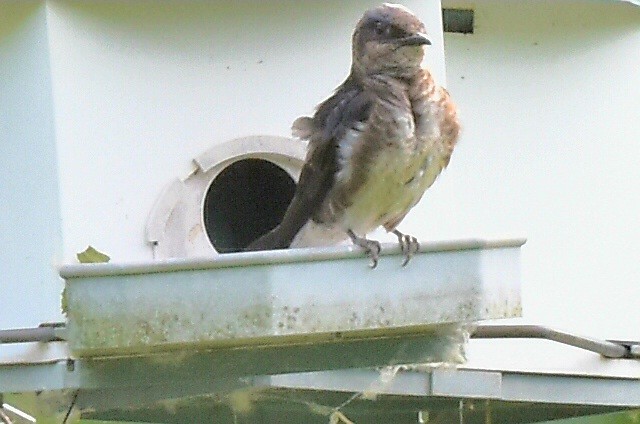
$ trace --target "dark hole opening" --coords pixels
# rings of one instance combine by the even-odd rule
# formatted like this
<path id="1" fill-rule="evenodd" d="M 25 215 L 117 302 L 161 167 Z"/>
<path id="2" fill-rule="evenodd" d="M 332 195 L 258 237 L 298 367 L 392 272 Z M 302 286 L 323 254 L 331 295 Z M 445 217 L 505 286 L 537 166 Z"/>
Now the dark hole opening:
<path id="1" fill-rule="evenodd" d="M 452 9 L 446 8 L 442 9 L 443 27 L 444 32 L 454 33 L 471 34 L 474 32 L 474 11 L 469 9 Z"/>
<path id="2" fill-rule="evenodd" d="M 212 182 L 205 197 L 203 214 L 206 232 L 211 243 L 218 252 L 223 253 L 240 251 L 253 241 L 279 224 L 294 194 L 296 183 L 286 171 L 269 161 L 261 159 L 244 159 L 235 162 L 224 169 Z"/>

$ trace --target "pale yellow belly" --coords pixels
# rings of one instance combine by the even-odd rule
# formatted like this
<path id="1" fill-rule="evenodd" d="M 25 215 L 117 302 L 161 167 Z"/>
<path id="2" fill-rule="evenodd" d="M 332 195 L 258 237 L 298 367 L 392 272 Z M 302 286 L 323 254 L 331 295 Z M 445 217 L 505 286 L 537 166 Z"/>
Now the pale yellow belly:
<path id="1" fill-rule="evenodd" d="M 359 235 L 363 235 L 386 223 L 403 217 L 420 199 L 425 191 L 434 181 L 442 169 L 442 161 L 432 153 L 424 153 L 423 155 L 405 156 L 381 155 L 371 169 L 370 177 L 354 196 L 351 206 L 344 211 L 344 216 L 340 223 L 343 230 L 350 229 Z"/>
<path id="2" fill-rule="evenodd" d="M 428 187 L 432 185 L 444 166 L 442 158 L 436 152 L 426 152 L 412 156 L 389 153 L 379 156 L 370 167 L 369 177 L 359 188 L 350 200 L 350 204 L 331 225 L 319 224 L 310 220 L 301 230 L 290 246 L 297 247 L 323 246 L 337 244 L 348 238 L 346 231 L 351 230 L 360 236 L 364 236 L 383 224 L 401 219 L 420 199 Z"/>

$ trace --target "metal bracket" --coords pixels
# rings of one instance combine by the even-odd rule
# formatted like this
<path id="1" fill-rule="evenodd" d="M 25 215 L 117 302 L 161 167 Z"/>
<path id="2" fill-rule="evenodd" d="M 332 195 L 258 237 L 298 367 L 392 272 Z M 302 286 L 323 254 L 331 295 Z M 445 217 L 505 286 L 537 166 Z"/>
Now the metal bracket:
<path id="1" fill-rule="evenodd" d="M 544 339 L 576 347 L 597 353 L 608 358 L 640 359 L 640 343 L 636 342 L 625 342 L 602 340 L 581 336 L 538 325 L 479 325 L 474 334 L 470 337 L 478 339 L 513 338 L 523 338 Z"/>
<path id="2" fill-rule="evenodd" d="M 66 328 L 64 323 L 43 323 L 38 327 L 0 330 L 0 344 L 22 343 L 35 342 L 47 342 L 62 341 L 66 340 Z"/>

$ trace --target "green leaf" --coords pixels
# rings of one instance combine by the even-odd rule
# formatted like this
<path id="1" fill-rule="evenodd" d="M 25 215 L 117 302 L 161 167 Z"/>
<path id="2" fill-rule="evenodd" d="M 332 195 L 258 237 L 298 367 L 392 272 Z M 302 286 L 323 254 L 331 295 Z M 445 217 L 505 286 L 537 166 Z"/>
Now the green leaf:
<path id="1" fill-rule="evenodd" d="M 97 250 L 91 246 L 88 246 L 86 250 L 77 254 L 77 258 L 80 263 L 104 263 L 109 262 L 110 258 L 109 256 Z"/>

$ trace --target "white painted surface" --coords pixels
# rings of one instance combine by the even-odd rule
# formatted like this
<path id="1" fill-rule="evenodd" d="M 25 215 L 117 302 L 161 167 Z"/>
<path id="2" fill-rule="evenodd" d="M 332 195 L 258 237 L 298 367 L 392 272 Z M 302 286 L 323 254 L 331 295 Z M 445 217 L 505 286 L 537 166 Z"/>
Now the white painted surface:
<path id="1" fill-rule="evenodd" d="M 349 42 L 353 25 L 370 2 L 310 2 L 299 9 L 286 2 L 172 4 L 164 1 L 148 8 L 141 4 L 57 1 L 26 3 L 0 3 L 0 153 L 0 198 L 7 207 L 0 233 L 4 253 L 1 261 L 3 301 L 11 307 L 0 310 L 0 328 L 28 326 L 59 319 L 59 284 L 53 264 L 74 261 L 74 255 L 90 244 L 119 261 L 150 259 L 152 250 L 144 241 L 144 224 L 152 206 L 167 183 L 192 171 L 191 159 L 214 144 L 245 135 L 266 134 L 287 136 L 292 119 L 310 112 L 347 74 L 350 59 Z M 523 293 L 525 321 L 561 327 L 596 337 L 640 339 L 638 302 L 640 187 L 640 147 L 640 8 L 622 3 L 515 1 L 480 1 L 476 6 L 476 33 L 470 36 L 446 35 L 449 89 L 460 106 L 465 133 L 449 167 L 402 226 L 431 240 L 470 237 L 528 236 L 523 252 Z M 471 342 L 471 366 L 498 367 L 610 369 L 612 362 L 543 342 Z M 439 27 L 439 14 L 429 14 L 436 2 L 405 1 L 433 27 Z M 436 74 L 443 80 L 444 68 L 437 60 L 442 48 L 441 33 L 431 31 Z M 623 374 L 637 376 L 637 363 L 625 362 Z"/>
<path id="2" fill-rule="evenodd" d="M 42 322 L 60 320 L 59 303 L 62 283 L 54 267 L 61 250 L 60 219 L 53 130 L 53 122 L 44 7 L 32 2 L 0 2 L 0 203 L 2 210 L 0 221 L 0 328 L 35 326 Z"/>
<path id="3" fill-rule="evenodd" d="M 491 237 L 518 234 L 529 238 L 523 249 L 523 321 L 548 325 L 594 337 L 640 340 L 640 310 L 638 306 L 640 265 L 640 224 L 640 142 L 640 8 L 623 3 L 589 2 L 511 2 L 481 1 L 475 6 L 476 29 L 474 35 L 445 34 L 448 86 L 460 106 L 464 131 L 447 173 L 431 190 L 423 214 L 414 214 L 407 219 L 422 219 L 435 239 L 445 239 L 468 235 Z M 470 366 L 560 370 L 614 371 L 612 363 L 617 362 L 615 372 L 640 377 L 639 361 L 606 361 L 595 355 L 541 341 L 472 341 Z"/>

